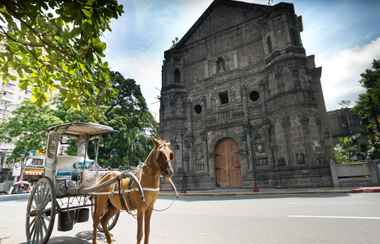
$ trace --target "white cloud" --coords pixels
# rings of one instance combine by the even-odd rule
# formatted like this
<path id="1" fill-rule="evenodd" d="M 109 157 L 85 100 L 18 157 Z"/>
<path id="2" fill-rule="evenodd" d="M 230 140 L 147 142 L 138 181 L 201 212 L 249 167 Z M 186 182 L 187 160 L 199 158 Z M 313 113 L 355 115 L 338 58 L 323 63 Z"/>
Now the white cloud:
<path id="1" fill-rule="evenodd" d="M 158 99 L 161 87 L 161 69 L 164 51 L 169 48 L 175 36 L 181 38 L 213 0 L 183 1 L 179 8 L 170 8 L 166 10 L 162 10 L 160 15 L 155 18 L 153 22 L 146 22 L 144 27 L 144 21 L 151 19 L 148 14 L 152 7 L 147 0 L 142 3 L 137 1 L 136 8 L 140 11 L 123 16 L 113 24 L 113 31 L 105 36 L 105 40 L 109 45 L 107 55 L 111 68 L 122 73 L 127 78 L 133 78 L 139 83 L 150 110 L 158 121 L 159 115 L 159 104 Z M 370 67 L 373 58 L 380 58 L 380 38 L 365 46 L 342 50 L 333 50 L 336 48 L 322 49 L 317 45 L 312 45 L 315 41 L 315 28 L 307 27 L 314 30 L 303 34 L 306 49 L 316 54 L 317 64 L 322 66 L 322 85 L 327 108 L 329 110 L 337 108 L 340 101 L 349 99 L 354 101 L 362 90 L 358 82 L 360 75 L 365 69 Z M 141 48 L 134 48 L 130 45 L 141 40 Z M 247 0 L 247 2 L 253 2 L 265 4 L 267 0 Z M 132 32 L 125 39 L 125 31 L 132 28 Z M 138 26 L 131 28 L 134 23 Z"/>
<path id="2" fill-rule="evenodd" d="M 126 78 L 131 78 L 135 80 L 140 85 L 143 95 L 145 98 L 149 109 L 157 120 L 159 119 L 159 103 L 158 96 L 160 96 L 161 80 L 161 68 L 162 62 L 161 57 L 155 57 L 149 56 L 145 53 L 137 56 L 126 56 L 118 58 L 114 58 L 109 61 L 110 66 L 112 70 L 118 71 Z"/>
<path id="3" fill-rule="evenodd" d="M 133 78 L 140 85 L 149 109 L 157 120 L 159 119 L 159 104 L 158 97 L 160 96 L 161 82 L 161 69 L 164 51 L 169 48 L 174 37 L 181 38 L 190 28 L 207 8 L 211 4 L 212 0 L 184 1 L 180 10 L 181 14 L 173 21 L 173 14 L 163 10 L 162 15 L 157 19 L 152 24 L 149 28 L 161 28 L 165 25 L 165 29 L 161 31 L 161 35 L 156 37 L 155 42 L 158 42 L 160 47 L 154 50 L 150 49 L 140 50 L 132 55 L 126 55 L 115 49 L 121 45 L 121 41 L 127 28 L 131 28 L 131 22 L 136 24 L 135 34 L 141 35 L 129 38 L 147 38 L 146 28 L 147 28 L 145 20 L 150 19 L 149 11 L 152 11 L 152 5 L 146 0 L 136 5 L 136 13 L 123 16 L 112 24 L 113 31 L 105 34 L 104 39 L 108 44 L 107 59 L 112 70 L 121 72 L 125 78 Z M 264 4 L 267 0 L 249 0 L 246 2 L 254 2 Z M 124 44 L 128 49 L 128 42 Z M 131 18 L 129 22 L 127 18 Z"/>
<path id="4" fill-rule="evenodd" d="M 317 61 L 322 67 L 322 75 L 321 79 L 324 96 L 326 104 L 327 110 L 331 110 L 339 108 L 338 103 L 343 100 L 350 100 L 353 102 L 357 100 L 358 96 L 363 90 L 359 82 L 361 73 L 363 73 L 366 69 L 370 68 L 373 60 L 380 58 L 380 36 L 377 39 L 366 45 L 349 49 L 339 50 L 333 53 L 324 53 L 316 56 Z"/>

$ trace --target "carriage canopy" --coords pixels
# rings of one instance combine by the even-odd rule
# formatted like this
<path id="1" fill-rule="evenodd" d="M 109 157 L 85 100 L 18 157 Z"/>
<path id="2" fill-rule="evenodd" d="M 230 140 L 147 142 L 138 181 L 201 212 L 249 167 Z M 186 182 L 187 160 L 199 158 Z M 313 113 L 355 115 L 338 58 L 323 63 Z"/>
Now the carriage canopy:
<path id="1" fill-rule="evenodd" d="M 81 135 L 95 136 L 110 133 L 115 131 L 113 128 L 108 126 L 94 123 L 76 122 L 72 122 L 74 123 L 70 123 L 62 124 L 50 127 L 48 130 L 49 133 L 54 131 L 55 132 L 60 134 L 64 134 L 76 136 Z"/>

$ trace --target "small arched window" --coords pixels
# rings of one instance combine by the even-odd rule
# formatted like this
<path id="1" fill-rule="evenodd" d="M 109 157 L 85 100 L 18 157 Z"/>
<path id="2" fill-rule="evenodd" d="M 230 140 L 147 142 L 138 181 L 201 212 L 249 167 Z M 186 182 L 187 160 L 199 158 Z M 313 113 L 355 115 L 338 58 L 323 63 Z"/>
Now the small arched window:
<path id="1" fill-rule="evenodd" d="M 219 57 L 217 60 L 216 64 L 217 66 L 217 73 L 221 72 L 226 71 L 225 61 L 223 57 Z"/>
<path id="2" fill-rule="evenodd" d="M 180 83 L 181 81 L 181 74 L 178 68 L 176 70 L 175 68 L 174 75 L 174 82 L 176 83 Z"/>
<path id="3" fill-rule="evenodd" d="M 268 36 L 266 42 L 269 54 L 270 53 L 272 52 L 272 47 L 273 49 L 272 44 L 271 38 L 272 37 Z"/>

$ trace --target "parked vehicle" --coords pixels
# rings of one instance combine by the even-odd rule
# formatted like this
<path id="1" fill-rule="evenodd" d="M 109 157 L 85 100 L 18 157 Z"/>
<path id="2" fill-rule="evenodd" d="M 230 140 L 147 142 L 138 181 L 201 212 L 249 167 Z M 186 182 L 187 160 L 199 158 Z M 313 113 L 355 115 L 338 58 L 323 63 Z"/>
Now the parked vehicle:
<path id="1" fill-rule="evenodd" d="M 26 158 L 23 164 L 21 174 L 22 174 L 21 179 L 21 180 L 30 182 L 32 184 L 36 182 L 44 175 L 45 167 L 45 158 L 42 156 L 31 156 L 27 158 Z"/>
<path id="2" fill-rule="evenodd" d="M 27 243 L 36 244 L 47 244 L 53 229 L 56 215 L 58 215 L 58 224 L 57 226 L 59 231 L 70 231 L 75 223 L 88 221 L 92 204 L 90 197 L 89 192 L 84 190 L 86 186 L 94 186 L 98 175 L 103 175 L 108 172 L 97 165 L 97 157 L 101 135 L 113 132 L 112 128 L 107 126 L 98 124 L 77 122 L 55 126 L 48 129 L 48 140 L 43 174 L 34 185 L 28 201 L 26 213 L 26 233 Z M 108 228 L 112 229 L 115 225 L 118 219 L 119 213 L 117 213 L 112 220 L 108 221 Z M 89 147 L 90 143 L 95 151 L 94 154 L 95 160 L 89 159 Z"/>
<path id="3" fill-rule="evenodd" d="M 10 169 L 2 169 L 2 171 L 0 173 L 0 194 L 8 194 L 11 187 L 13 183 L 12 172 Z"/>
<path id="4" fill-rule="evenodd" d="M 15 182 L 9 191 L 10 194 L 17 194 L 26 193 L 30 193 L 32 189 L 31 183 L 27 182 L 29 181 L 24 181 L 23 180 Z"/>

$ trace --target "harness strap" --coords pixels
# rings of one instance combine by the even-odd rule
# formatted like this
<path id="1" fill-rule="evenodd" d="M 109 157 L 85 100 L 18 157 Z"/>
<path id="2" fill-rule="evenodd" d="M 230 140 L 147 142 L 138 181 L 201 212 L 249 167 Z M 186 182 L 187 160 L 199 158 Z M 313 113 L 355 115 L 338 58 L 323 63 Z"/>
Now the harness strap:
<path id="1" fill-rule="evenodd" d="M 93 192 L 88 195 L 104 195 L 119 194 L 119 191 L 113 191 L 111 192 Z M 142 188 L 144 192 L 159 192 L 160 190 L 160 188 Z M 124 193 L 136 192 L 134 191 L 138 192 L 141 191 L 137 188 L 134 188 L 130 189 L 123 190 Z"/>
<path id="2" fill-rule="evenodd" d="M 121 204 L 124 210 L 129 211 L 129 206 L 128 208 L 127 200 L 125 198 L 125 194 L 124 189 L 122 189 L 121 183 L 121 179 L 119 179 L 118 184 L 118 191 Z"/>

